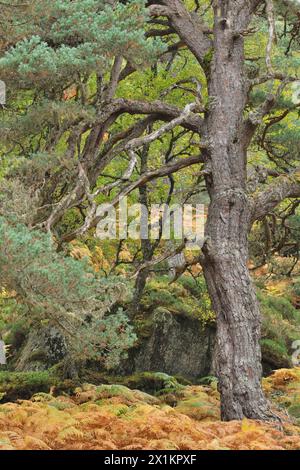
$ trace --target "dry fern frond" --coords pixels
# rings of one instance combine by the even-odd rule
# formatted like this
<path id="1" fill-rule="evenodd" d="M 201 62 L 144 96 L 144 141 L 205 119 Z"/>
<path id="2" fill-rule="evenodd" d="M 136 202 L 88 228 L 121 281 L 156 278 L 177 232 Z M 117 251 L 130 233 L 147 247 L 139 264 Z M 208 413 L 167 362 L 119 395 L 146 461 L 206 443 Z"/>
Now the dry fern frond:
<path id="1" fill-rule="evenodd" d="M 252 420 L 234 421 L 226 423 L 218 421 L 219 405 L 218 394 L 213 388 L 194 386 L 185 387 L 178 397 L 177 407 L 173 408 L 154 397 L 119 386 L 107 386 L 97 387 L 86 384 L 79 389 L 75 397 L 54 397 L 39 394 L 30 400 L 0 405 L 0 450 L 25 449 L 44 450 L 49 449 L 90 450 L 101 449 L 114 450 L 118 449 L 177 450 L 265 450 L 269 449 L 280 450 L 300 449 L 300 428 L 287 421 L 280 430 L 270 424 Z M 296 400 L 300 381 L 299 369 L 278 371 L 267 379 L 271 398 L 274 391 L 278 400 L 278 391 L 285 401 Z"/>

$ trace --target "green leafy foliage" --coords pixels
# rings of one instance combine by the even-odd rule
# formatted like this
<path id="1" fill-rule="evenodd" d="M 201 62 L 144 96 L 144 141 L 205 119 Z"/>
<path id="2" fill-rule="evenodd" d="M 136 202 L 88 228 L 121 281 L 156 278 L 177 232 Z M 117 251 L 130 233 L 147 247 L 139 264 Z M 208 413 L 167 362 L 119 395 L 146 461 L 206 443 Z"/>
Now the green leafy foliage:
<path id="1" fill-rule="evenodd" d="M 48 371 L 20 373 L 16 372 L 6 372 L 0 371 L 0 391 L 3 395 L 2 399 L 10 401 L 18 399 L 29 399 L 34 393 L 41 392 L 49 392 L 51 386 L 54 384 L 55 380 Z"/>

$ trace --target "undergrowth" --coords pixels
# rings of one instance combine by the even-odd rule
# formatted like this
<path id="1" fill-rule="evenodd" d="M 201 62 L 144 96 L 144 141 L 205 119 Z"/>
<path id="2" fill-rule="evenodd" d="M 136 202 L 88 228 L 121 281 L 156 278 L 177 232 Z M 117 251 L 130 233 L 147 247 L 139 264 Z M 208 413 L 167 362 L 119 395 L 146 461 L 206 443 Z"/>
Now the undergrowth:
<path id="1" fill-rule="evenodd" d="M 242 421 L 220 422 L 219 409 L 219 398 L 215 381 L 209 386 L 185 386 L 173 391 L 173 400 L 171 404 L 169 392 L 156 397 L 137 390 L 132 390 L 122 385 L 84 385 L 76 389 L 73 396 L 63 395 L 56 397 L 47 393 L 37 393 L 29 400 L 23 400 L 16 403 L 7 403 L 0 406 L 0 449 L 5 450 L 21 449 L 28 450 L 70 449 L 99 449 L 114 450 L 118 449 L 183 450 L 291 450 L 300 448 L 300 428 L 297 424 L 300 401 L 300 368 L 292 370 L 282 369 L 264 381 L 264 390 L 273 401 L 277 413 L 281 413 L 283 421 L 282 429 L 270 424 L 245 419 Z"/>

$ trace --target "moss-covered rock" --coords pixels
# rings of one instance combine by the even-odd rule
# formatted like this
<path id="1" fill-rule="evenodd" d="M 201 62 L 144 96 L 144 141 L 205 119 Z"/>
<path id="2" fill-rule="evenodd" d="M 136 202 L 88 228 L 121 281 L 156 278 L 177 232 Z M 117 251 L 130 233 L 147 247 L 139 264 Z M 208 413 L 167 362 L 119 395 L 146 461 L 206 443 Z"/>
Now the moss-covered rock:
<path id="1" fill-rule="evenodd" d="M 145 372 L 137 373 L 127 376 L 110 375 L 99 372 L 88 370 L 84 370 L 81 376 L 81 381 L 103 386 L 106 385 L 112 386 L 113 385 L 121 385 L 133 390 L 140 390 L 145 393 L 158 396 L 165 393 L 171 393 L 180 390 L 185 385 L 189 385 L 192 383 L 180 376 L 174 377 L 164 373 L 158 372 Z"/>
<path id="2" fill-rule="evenodd" d="M 152 323 L 147 334 L 129 353 L 128 359 L 124 361 L 118 371 L 119 375 L 130 375 L 143 372 L 162 372 L 172 376 L 181 376 L 194 382 L 200 377 L 208 375 L 211 371 L 212 357 L 212 353 L 215 331 L 214 327 L 208 325 L 204 326 L 198 319 L 183 315 L 175 314 L 165 307 L 161 306 L 155 309 L 147 320 Z"/>
<path id="3" fill-rule="evenodd" d="M 297 422 L 297 424 L 300 424 L 300 403 L 296 404 L 291 405 L 288 409 L 288 413 L 293 417 L 296 418 Z"/>
<path id="4" fill-rule="evenodd" d="M 291 360 L 286 349 L 285 345 L 275 341 L 276 340 L 269 339 L 265 339 L 261 340 L 262 355 L 263 357 L 265 371 L 269 369 L 272 370 L 280 367 L 282 368 L 286 368 L 291 366 Z"/>
<path id="5" fill-rule="evenodd" d="M 130 405 L 142 402 L 153 405 L 159 404 L 159 400 L 152 396 L 139 390 L 132 390 L 123 385 L 117 384 L 96 386 L 89 384 L 85 384 L 75 389 L 76 396 L 75 401 L 79 404 L 93 401 L 101 405 L 102 403 L 114 405 L 123 404 Z"/>
<path id="6" fill-rule="evenodd" d="M 176 411 L 186 415 L 196 420 L 212 421 L 213 420 L 220 420 L 219 394 L 215 387 L 191 386 L 187 386 L 182 390 L 176 405 Z"/>
<path id="7" fill-rule="evenodd" d="M 148 393 L 156 395 L 160 395 L 166 393 L 170 393 L 175 392 L 182 389 L 183 385 L 174 377 L 168 375 L 168 374 L 157 372 L 145 372 L 141 373 L 138 373 L 124 378 L 122 382 L 130 388 L 139 389 Z"/>
<path id="8" fill-rule="evenodd" d="M 51 390 L 56 396 L 62 393 L 71 394 L 78 385 L 78 383 L 71 380 L 62 380 L 50 371 L 15 372 L 4 371 L 6 372 L 0 372 L 0 400 L 2 403 L 22 399 L 29 399 L 34 395 L 38 393 L 48 394 Z"/>
<path id="9" fill-rule="evenodd" d="M 300 338 L 300 312 L 296 309 L 288 298 L 279 297 L 261 292 L 258 292 L 262 313 L 262 338 L 261 342 L 264 371 L 266 375 L 270 373 L 275 369 L 292 367 L 291 358 L 292 352 L 292 343 Z"/>
<path id="10" fill-rule="evenodd" d="M 46 371 L 42 372 L 29 372 L 25 373 L 11 372 L 0 372 L 0 392 L 3 396 L 2 401 L 13 401 L 17 399 L 28 399 L 37 392 L 48 392 L 55 382 L 54 378 Z"/>

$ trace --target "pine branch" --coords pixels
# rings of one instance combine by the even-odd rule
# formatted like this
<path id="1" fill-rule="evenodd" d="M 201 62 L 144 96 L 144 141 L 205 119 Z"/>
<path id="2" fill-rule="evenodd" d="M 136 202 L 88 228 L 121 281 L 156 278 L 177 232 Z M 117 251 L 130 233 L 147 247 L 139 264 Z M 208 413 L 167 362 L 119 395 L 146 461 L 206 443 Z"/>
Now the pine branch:
<path id="1" fill-rule="evenodd" d="M 286 198 L 300 198 L 300 166 L 291 173 L 277 178 L 272 183 L 268 185 L 266 189 L 253 196 L 252 203 L 252 223 L 263 218 Z"/>

